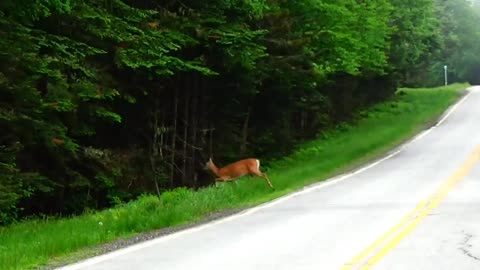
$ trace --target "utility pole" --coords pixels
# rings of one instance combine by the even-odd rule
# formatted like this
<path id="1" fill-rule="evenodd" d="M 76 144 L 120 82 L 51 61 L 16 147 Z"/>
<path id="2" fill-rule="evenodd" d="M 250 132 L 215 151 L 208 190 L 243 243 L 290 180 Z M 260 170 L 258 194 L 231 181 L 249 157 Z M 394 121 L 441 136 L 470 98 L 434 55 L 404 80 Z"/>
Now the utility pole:
<path id="1" fill-rule="evenodd" d="M 445 82 L 445 86 L 448 85 L 448 77 L 447 72 L 448 68 L 447 65 L 444 65 L 444 70 Z"/>

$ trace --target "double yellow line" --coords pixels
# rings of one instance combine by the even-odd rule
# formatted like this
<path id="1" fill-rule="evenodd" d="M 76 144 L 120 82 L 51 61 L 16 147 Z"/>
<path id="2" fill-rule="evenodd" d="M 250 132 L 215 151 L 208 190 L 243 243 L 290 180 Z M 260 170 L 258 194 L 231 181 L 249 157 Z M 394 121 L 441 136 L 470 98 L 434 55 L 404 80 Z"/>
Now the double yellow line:
<path id="1" fill-rule="evenodd" d="M 341 270 L 349 270 L 358 269 L 365 270 L 369 269 L 386 255 L 415 229 L 418 225 L 441 201 L 472 169 L 477 161 L 480 160 L 480 145 L 475 148 L 475 149 L 460 168 L 456 171 L 445 181 L 439 186 L 435 192 L 430 195 L 427 199 L 419 203 L 416 208 L 398 223 L 342 267 Z"/>

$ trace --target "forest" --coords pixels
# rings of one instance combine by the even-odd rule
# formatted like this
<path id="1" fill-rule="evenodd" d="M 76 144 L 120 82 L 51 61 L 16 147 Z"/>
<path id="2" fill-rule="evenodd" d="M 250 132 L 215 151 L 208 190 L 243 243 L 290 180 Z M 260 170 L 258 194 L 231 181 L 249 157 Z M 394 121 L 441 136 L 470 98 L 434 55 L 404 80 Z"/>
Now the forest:
<path id="1" fill-rule="evenodd" d="M 312 0 L 296 1 L 274 0 L 100 0 L 1 0 L 0 6 L 0 225 L 7 225 L 27 217 L 79 214 L 89 209 L 101 209 L 132 200 L 143 194 L 159 194 L 177 187 L 200 188 L 214 183 L 213 177 L 202 169 L 209 157 L 221 165 L 246 157 L 261 157 L 263 166 L 290 153 L 296 144 L 318 137 L 325 130 L 355 117 L 356 112 L 391 97 L 399 87 L 422 87 L 444 85 L 444 66 L 448 67 L 448 82 L 467 82 L 480 85 L 480 1 L 454 0 Z"/>

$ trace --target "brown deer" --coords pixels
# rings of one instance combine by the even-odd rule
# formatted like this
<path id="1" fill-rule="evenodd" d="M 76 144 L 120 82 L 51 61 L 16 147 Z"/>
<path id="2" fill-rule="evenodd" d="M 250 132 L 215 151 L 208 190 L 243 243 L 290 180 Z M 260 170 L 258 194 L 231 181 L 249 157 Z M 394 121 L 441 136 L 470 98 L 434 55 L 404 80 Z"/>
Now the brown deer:
<path id="1" fill-rule="evenodd" d="M 222 182 L 226 182 L 233 181 L 237 178 L 241 177 L 245 175 L 252 175 L 264 178 L 267 184 L 273 189 L 274 188 L 266 174 L 260 171 L 260 160 L 252 158 L 237 161 L 219 169 L 213 162 L 211 158 L 206 164 L 204 168 L 213 172 L 216 176 L 215 181 Z"/>

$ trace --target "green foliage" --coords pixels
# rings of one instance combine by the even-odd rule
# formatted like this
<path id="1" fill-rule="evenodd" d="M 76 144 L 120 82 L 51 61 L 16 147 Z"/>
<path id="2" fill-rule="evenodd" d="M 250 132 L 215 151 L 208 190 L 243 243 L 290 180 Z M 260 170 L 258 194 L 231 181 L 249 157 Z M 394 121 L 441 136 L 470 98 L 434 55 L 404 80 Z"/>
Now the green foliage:
<path id="1" fill-rule="evenodd" d="M 447 48 L 450 54 L 443 54 L 445 64 L 449 65 L 451 79 L 455 80 L 468 81 L 473 84 L 480 84 L 480 78 L 479 74 L 480 68 L 480 45 L 478 41 L 480 37 L 480 30 L 477 23 L 480 19 L 480 10 L 473 9 L 467 1 L 459 1 L 452 0 L 445 1 L 441 8 L 441 12 L 451 18 L 442 27 Z"/>
<path id="2" fill-rule="evenodd" d="M 62 14 L 67 13 L 71 11 L 71 0 L 39 0 L 35 1 L 29 0 L 4 0 L 0 5 L 0 10 L 7 14 L 7 15 L 15 18 L 27 24 L 52 15 L 53 14 Z"/>
<path id="3" fill-rule="evenodd" d="M 299 14 L 305 14 L 303 18 L 297 22 L 300 34 L 311 38 L 311 45 L 306 48 L 306 54 L 314 61 L 316 72 L 321 76 L 326 76 L 340 72 L 356 75 L 363 70 L 382 73 L 387 64 L 387 50 L 389 46 L 388 39 L 391 30 L 388 26 L 388 20 L 391 8 L 387 1 L 368 1 L 359 3 L 351 0 L 335 1 L 323 1 L 311 0 L 298 2 L 296 9 Z"/>
<path id="4" fill-rule="evenodd" d="M 477 5 L 465 0 L 434 0 L 415 1 L 415 5 L 403 0 L 401 1 L 393 1 L 398 8 L 394 22 L 397 30 L 394 36 L 394 45 L 391 58 L 397 67 L 397 73 L 402 79 L 403 85 L 412 86 L 432 86 L 442 84 L 444 80 L 444 65 L 448 66 L 449 70 L 448 77 L 450 82 L 459 82 L 468 81 L 475 84 L 480 81 L 478 74 L 480 59 L 480 48 L 477 41 L 480 34 L 477 24 L 480 14 Z M 407 42 L 398 42 L 403 39 Z"/>
<path id="5" fill-rule="evenodd" d="M 394 31 L 392 36 L 391 59 L 397 73 L 402 79 L 405 84 L 410 84 L 414 77 L 429 65 L 433 55 L 439 44 L 439 38 L 438 28 L 440 23 L 435 13 L 435 6 L 436 0 L 421 0 L 417 1 L 395 0 L 391 0 L 394 9 L 391 20 Z"/>

